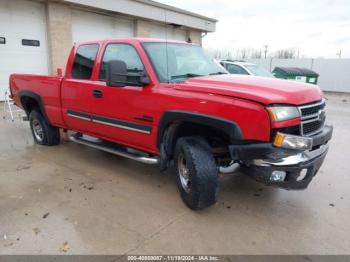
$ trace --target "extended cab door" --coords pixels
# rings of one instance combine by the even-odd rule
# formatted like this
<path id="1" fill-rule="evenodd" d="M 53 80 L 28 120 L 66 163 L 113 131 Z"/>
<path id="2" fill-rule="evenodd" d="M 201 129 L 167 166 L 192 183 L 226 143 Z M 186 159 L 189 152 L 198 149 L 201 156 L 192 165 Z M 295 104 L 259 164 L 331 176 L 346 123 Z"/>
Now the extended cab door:
<path id="1" fill-rule="evenodd" d="M 100 95 L 99 97 L 93 97 L 91 110 L 92 120 L 92 127 L 94 131 L 100 137 L 119 143 L 142 149 L 149 149 L 154 144 L 152 138 L 155 132 L 153 128 L 155 111 L 154 102 L 152 99 L 153 86 L 150 84 L 146 86 L 137 86 L 130 85 L 122 87 L 111 87 L 106 85 L 106 65 L 109 60 L 121 60 L 126 63 L 128 72 L 145 72 L 145 68 L 137 51 L 134 46 L 126 43 L 108 43 L 101 57 L 101 62 L 100 69 L 96 76 L 98 78 L 95 85 Z"/>
<path id="2" fill-rule="evenodd" d="M 71 53 L 69 59 L 72 63 L 68 63 L 66 76 L 62 83 L 61 93 L 62 101 L 62 110 L 63 118 L 69 129 L 82 132 L 90 133 L 91 129 L 91 118 L 90 114 L 92 97 L 95 87 L 92 81 L 90 80 L 93 74 L 94 66 L 96 58 L 99 48 L 99 44 L 95 43 L 84 44 L 74 48 Z"/>

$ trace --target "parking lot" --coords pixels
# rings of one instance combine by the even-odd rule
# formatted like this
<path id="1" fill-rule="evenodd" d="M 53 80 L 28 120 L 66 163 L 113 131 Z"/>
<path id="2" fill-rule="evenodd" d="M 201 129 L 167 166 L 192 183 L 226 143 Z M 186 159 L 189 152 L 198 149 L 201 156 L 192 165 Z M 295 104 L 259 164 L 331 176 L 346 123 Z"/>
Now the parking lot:
<path id="1" fill-rule="evenodd" d="M 329 153 L 319 173 L 307 189 L 303 191 L 287 191 L 262 185 L 238 173 L 220 176 L 221 192 L 217 205 L 199 212 L 190 211 L 182 202 L 178 193 L 175 180 L 171 173 L 161 174 L 156 167 L 149 166 L 69 142 L 63 137 L 62 144 L 56 147 L 46 147 L 33 144 L 28 122 L 23 122 L 19 116 L 12 123 L 4 112 L 1 103 L 0 139 L 0 254 L 230 254 L 350 254 L 350 189 L 350 157 L 350 96 L 335 94 L 327 94 L 328 104 L 328 121 L 333 123 L 335 128 Z"/>

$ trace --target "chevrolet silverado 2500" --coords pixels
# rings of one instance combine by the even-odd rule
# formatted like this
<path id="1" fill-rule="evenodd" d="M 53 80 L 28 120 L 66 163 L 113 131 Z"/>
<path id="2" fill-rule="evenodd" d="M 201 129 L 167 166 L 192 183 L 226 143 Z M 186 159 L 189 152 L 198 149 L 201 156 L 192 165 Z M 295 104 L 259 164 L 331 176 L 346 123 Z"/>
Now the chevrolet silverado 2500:
<path id="1" fill-rule="evenodd" d="M 243 171 L 258 181 L 286 189 L 305 189 L 319 169 L 328 151 L 328 143 L 332 135 L 332 126 L 326 124 L 325 101 L 319 87 L 306 84 L 275 79 L 247 76 L 231 75 L 207 56 L 199 46 L 182 42 L 151 39 L 129 38 L 82 42 L 74 45 L 69 56 L 64 76 L 45 76 L 14 74 L 10 76 L 10 90 L 15 103 L 24 109 L 28 116 L 34 140 L 41 145 L 56 145 L 60 143 L 60 130 L 70 130 L 72 141 L 116 154 L 148 164 L 158 164 L 161 170 L 165 170 L 174 164 L 176 172 L 179 191 L 184 202 L 190 209 L 202 209 L 215 203 L 218 195 L 218 174 L 220 168 L 238 163 Z"/>

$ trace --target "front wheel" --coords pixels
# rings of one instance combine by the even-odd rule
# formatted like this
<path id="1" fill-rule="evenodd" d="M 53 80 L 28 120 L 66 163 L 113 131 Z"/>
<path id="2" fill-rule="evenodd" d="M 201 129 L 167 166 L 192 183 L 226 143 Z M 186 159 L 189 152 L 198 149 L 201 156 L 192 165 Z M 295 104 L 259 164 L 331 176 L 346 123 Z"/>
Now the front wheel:
<path id="1" fill-rule="evenodd" d="M 218 191 L 218 170 L 209 145 L 202 137 L 182 137 L 177 141 L 175 149 L 175 165 L 177 172 L 177 182 L 180 193 L 183 200 L 188 207 L 195 210 L 199 209 L 203 209 L 212 205 L 216 202 Z"/>
<path id="2" fill-rule="evenodd" d="M 59 128 L 51 126 L 45 119 L 41 113 L 35 110 L 34 110 L 30 112 L 29 118 L 30 126 L 32 133 L 34 139 L 36 143 L 43 145 L 56 145 L 60 143 L 60 137 Z"/>

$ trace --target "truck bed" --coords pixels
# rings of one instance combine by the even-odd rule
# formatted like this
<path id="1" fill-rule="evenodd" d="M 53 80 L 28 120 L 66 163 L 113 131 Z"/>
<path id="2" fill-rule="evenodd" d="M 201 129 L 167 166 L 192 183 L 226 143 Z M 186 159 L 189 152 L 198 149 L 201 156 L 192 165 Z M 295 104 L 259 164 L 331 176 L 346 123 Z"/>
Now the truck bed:
<path id="1" fill-rule="evenodd" d="M 25 104 L 21 102 L 21 95 L 30 93 L 33 95 L 39 95 L 46 112 L 47 117 L 52 125 L 64 127 L 64 123 L 62 118 L 61 105 L 61 87 L 62 77 L 56 76 L 44 76 L 40 75 L 20 74 L 12 74 L 10 77 L 10 85 L 12 93 L 12 97 L 17 105 L 23 108 L 23 104 Z"/>

